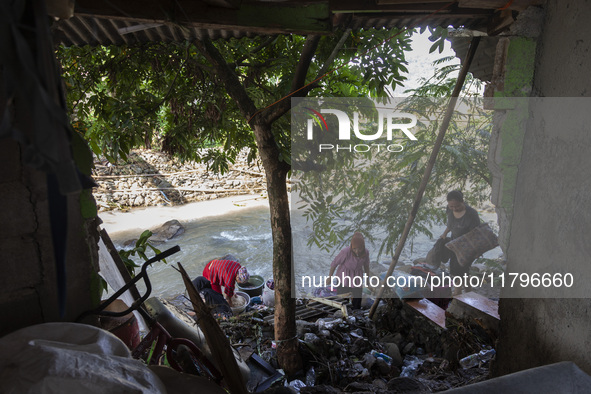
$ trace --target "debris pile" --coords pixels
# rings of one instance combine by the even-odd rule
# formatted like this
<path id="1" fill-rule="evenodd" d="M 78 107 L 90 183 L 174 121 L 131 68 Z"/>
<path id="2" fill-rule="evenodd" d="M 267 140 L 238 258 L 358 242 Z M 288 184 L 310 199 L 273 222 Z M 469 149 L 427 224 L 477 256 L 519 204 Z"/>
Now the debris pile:
<path id="1" fill-rule="evenodd" d="M 454 327 L 443 329 L 411 312 L 402 300 L 394 299 L 382 303 L 371 320 L 368 316 L 368 310 L 334 309 L 330 312 L 325 312 L 323 316 L 297 320 L 297 334 L 305 367 L 298 376 L 288 378 L 280 374 L 271 387 L 288 386 L 297 392 L 308 393 L 373 392 L 398 393 L 407 392 L 422 393 L 442 391 L 487 379 L 490 359 L 483 359 L 465 369 L 460 366 L 459 359 L 483 349 L 488 338 L 483 338 L 469 326 L 457 321 Z M 271 369 L 280 370 L 276 357 L 272 320 L 273 309 L 260 304 L 256 305 L 251 304 L 244 313 L 218 322 L 230 340 L 233 347 L 238 350 L 244 359 L 249 359 L 253 354 L 268 363 Z M 257 389 L 268 376 L 252 378 L 247 387 L 252 392 L 262 392 Z M 311 300 L 298 300 L 298 308 L 305 308 Z"/>

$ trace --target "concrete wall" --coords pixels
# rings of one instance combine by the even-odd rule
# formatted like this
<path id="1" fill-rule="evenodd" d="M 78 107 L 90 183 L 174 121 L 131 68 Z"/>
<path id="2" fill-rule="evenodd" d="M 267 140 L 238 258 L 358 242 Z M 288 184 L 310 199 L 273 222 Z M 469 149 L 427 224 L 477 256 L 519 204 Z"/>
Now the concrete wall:
<path id="1" fill-rule="evenodd" d="M 12 140 L 2 140 L 0 144 L 0 231 L 0 266 L 2 270 L 0 277 L 0 336 L 26 326 L 45 322 L 62 320 L 59 314 L 55 267 L 49 218 L 45 174 L 21 164 L 21 150 L 19 144 Z M 68 196 L 68 225 L 69 229 L 67 255 L 67 298 L 66 313 L 63 320 L 70 321 L 83 311 L 91 308 L 94 302 L 91 295 L 99 293 L 93 290 L 98 255 L 96 248 L 97 237 L 95 221 L 90 210 L 89 218 L 83 218 L 79 195 Z"/>
<path id="2" fill-rule="evenodd" d="M 563 130 L 539 124 L 526 130 L 514 192 L 514 203 L 507 251 L 508 269 L 518 271 L 523 261 L 535 261 L 541 268 L 564 264 L 573 267 L 591 265 L 591 175 L 591 131 L 587 125 L 576 132 Z M 500 299 L 501 331 L 494 374 L 499 375 L 564 360 L 572 360 L 587 373 L 591 373 L 591 299 Z M 591 97 L 591 30 L 588 25 L 591 18 L 591 1 L 549 0 L 546 6 L 546 16 L 542 34 L 538 39 L 532 95 L 548 97 Z M 583 281 L 591 279 L 578 277 Z"/>

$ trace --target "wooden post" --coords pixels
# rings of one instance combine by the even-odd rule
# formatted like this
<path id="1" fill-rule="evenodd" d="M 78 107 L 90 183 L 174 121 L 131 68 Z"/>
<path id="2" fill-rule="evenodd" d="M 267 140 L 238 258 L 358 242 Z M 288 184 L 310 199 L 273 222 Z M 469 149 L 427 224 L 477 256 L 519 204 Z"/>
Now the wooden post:
<path id="1" fill-rule="evenodd" d="M 416 194 L 413 206 L 396 249 L 391 263 L 378 291 L 378 294 L 369 312 L 369 317 L 372 318 L 378 305 L 385 288 L 386 282 L 396 266 L 417 213 L 425 190 L 435 163 L 454 110 L 456 102 L 463 85 L 471 63 L 481 38 L 477 36 L 472 38 L 471 44 L 461 69 L 453 92 L 439 130 L 438 135 L 418 190 Z"/>

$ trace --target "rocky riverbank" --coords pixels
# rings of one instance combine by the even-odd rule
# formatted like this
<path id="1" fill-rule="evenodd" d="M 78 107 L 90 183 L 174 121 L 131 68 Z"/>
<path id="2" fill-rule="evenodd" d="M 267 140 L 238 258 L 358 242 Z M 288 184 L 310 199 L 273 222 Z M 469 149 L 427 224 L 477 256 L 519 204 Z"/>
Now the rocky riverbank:
<path id="1" fill-rule="evenodd" d="M 96 161 L 92 179 L 100 186 L 93 191 L 99 211 L 124 210 L 136 207 L 181 205 L 190 202 L 211 200 L 236 195 L 266 195 L 266 187 L 264 171 L 260 162 L 247 163 L 247 152 L 242 152 L 226 173 L 222 175 L 209 170 L 205 163 L 187 162 L 182 163 L 166 154 L 150 150 L 135 150 L 130 153 L 127 162 L 114 165 L 105 161 Z"/>

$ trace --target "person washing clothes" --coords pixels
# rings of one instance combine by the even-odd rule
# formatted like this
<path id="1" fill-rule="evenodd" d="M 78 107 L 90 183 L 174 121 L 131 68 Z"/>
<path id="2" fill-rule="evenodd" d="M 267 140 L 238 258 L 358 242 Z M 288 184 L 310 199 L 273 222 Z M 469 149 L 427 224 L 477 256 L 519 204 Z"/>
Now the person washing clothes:
<path id="1" fill-rule="evenodd" d="M 362 283 L 364 271 L 369 276 L 369 251 L 366 249 L 363 235 L 359 232 L 355 232 L 351 240 L 351 245 L 342 249 L 332 262 L 329 273 L 329 277 L 332 277 L 336 270 L 336 275 L 340 280 L 340 285 L 337 289 L 337 294 L 352 293 L 353 298 L 352 303 L 352 308 L 359 309 L 361 306 L 361 298 L 363 286 Z M 356 287 L 355 284 L 361 284 Z"/>
<path id="2" fill-rule="evenodd" d="M 203 277 L 210 281 L 213 290 L 223 295 L 230 306 L 233 306 L 232 298 L 234 294 L 235 285 L 236 283 L 243 284 L 247 283 L 250 277 L 250 276 L 246 268 L 236 261 L 222 258 L 220 259 L 215 259 L 208 262 L 203 271 Z M 222 287 L 224 288 L 223 293 L 222 292 Z"/>
<path id="3" fill-rule="evenodd" d="M 200 294 L 206 305 L 211 308 L 211 311 L 214 317 L 227 317 L 232 316 L 232 310 L 223 295 L 213 290 L 210 281 L 203 276 L 199 276 L 192 280 L 192 283 L 195 288 Z"/>

